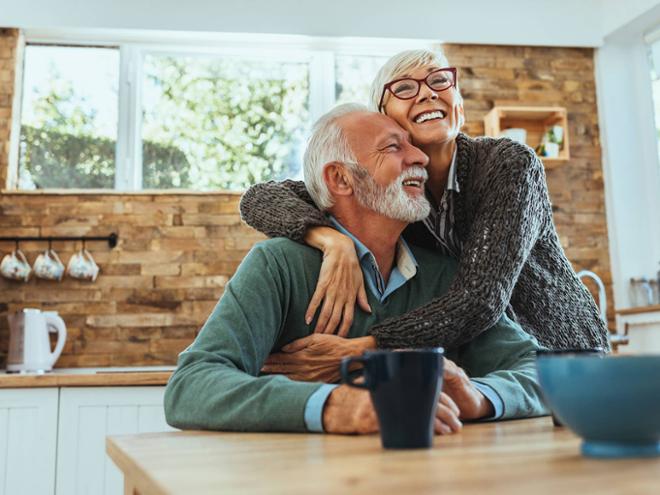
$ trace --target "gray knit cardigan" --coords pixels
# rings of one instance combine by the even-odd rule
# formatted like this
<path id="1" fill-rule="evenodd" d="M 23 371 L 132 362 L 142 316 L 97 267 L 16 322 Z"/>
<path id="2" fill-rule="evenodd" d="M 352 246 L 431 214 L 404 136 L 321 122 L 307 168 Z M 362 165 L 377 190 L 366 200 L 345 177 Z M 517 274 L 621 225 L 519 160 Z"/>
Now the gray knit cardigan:
<path id="1" fill-rule="evenodd" d="M 561 246 L 554 226 L 543 166 L 532 149 L 507 139 L 473 138 L 460 134 L 457 138 L 457 178 L 461 191 L 455 195 L 455 228 L 462 245 L 457 274 L 446 294 L 400 317 L 387 320 L 372 328 L 371 333 L 381 348 L 441 346 L 452 348 L 469 341 L 493 325 L 507 309 L 511 310 L 518 322 L 544 346 L 555 349 L 602 347 L 609 350 L 608 331 L 589 292 L 577 277 Z M 308 227 L 332 224 L 315 206 L 302 181 L 288 181 L 257 184 L 250 188 L 241 199 L 240 207 L 242 218 L 246 223 L 271 237 L 282 236 L 301 242 Z M 411 243 L 433 247 L 432 238 L 419 221 L 407 228 L 403 236 Z"/>

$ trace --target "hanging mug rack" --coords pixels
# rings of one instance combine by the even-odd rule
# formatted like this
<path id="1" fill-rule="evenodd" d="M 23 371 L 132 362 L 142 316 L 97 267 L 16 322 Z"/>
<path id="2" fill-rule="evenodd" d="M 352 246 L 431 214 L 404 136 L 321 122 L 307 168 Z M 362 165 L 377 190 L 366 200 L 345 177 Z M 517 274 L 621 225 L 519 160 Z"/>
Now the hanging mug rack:
<path id="1" fill-rule="evenodd" d="M 112 233 L 107 236 L 24 236 L 18 236 L 0 237 L 0 242 L 16 242 L 14 243 L 33 241 L 42 242 L 49 242 L 49 246 L 53 241 L 81 241 L 85 243 L 88 241 L 106 241 L 111 249 L 112 248 L 116 247 L 118 242 L 118 236 L 116 233 Z"/>

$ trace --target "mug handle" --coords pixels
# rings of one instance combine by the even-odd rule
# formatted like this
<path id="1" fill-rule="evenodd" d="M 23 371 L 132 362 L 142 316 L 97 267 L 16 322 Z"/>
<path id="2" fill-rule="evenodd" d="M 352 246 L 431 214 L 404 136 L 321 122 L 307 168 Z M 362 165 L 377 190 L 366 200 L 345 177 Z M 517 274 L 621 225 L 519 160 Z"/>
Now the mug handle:
<path id="1" fill-rule="evenodd" d="M 370 390 L 371 384 L 368 375 L 364 374 L 364 367 L 361 369 L 354 372 L 350 372 L 350 366 L 355 363 L 359 363 L 366 366 L 366 361 L 364 357 L 360 356 L 358 357 L 350 357 L 342 359 L 340 369 L 342 380 L 341 382 L 353 387 Z M 357 383 L 353 381 L 361 376 L 365 377 L 364 383 Z"/>
<path id="2" fill-rule="evenodd" d="M 19 258 L 22 263 L 24 263 L 24 265 L 28 267 L 27 273 L 24 279 L 24 282 L 28 282 L 30 275 L 32 272 L 32 268 L 27 260 L 27 259 L 24 254 L 20 249 L 16 249 L 15 251 L 14 249 L 15 257 Z"/>
<path id="3" fill-rule="evenodd" d="M 91 254 L 87 249 L 83 248 L 82 252 L 85 259 L 90 262 L 96 265 L 96 263 Z"/>
<path id="4" fill-rule="evenodd" d="M 59 263 L 59 264 L 63 265 L 59 257 L 56 252 L 52 249 L 48 249 L 48 252 L 51 257 L 51 259 L 53 259 Z"/>

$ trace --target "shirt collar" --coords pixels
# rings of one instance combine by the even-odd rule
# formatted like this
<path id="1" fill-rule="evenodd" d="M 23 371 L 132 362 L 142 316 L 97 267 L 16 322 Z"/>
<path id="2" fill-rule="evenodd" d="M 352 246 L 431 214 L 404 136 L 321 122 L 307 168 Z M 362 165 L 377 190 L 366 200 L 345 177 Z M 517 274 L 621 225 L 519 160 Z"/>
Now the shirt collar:
<path id="1" fill-rule="evenodd" d="M 449 170 L 447 184 L 445 189 L 450 190 L 460 193 L 460 187 L 456 175 L 456 166 L 457 152 L 457 148 L 455 148 Z"/>
<path id="2" fill-rule="evenodd" d="M 383 293 L 378 295 L 382 301 L 392 292 L 416 275 L 418 264 L 411 250 L 403 238 L 399 237 L 397 244 L 395 259 L 395 264 L 389 278 L 388 285 Z M 338 230 L 349 237 L 354 243 L 357 254 L 361 262 L 361 267 L 369 280 L 372 275 L 365 270 L 365 258 L 375 261 L 373 253 L 356 237 L 349 231 L 333 216 L 329 214 L 329 218 Z"/>

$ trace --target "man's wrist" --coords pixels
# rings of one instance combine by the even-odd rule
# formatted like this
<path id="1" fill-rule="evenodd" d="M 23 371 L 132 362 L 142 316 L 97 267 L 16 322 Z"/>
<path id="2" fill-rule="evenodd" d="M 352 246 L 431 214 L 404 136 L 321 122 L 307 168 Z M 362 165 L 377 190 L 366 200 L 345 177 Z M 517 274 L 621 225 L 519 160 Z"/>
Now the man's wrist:
<path id="1" fill-rule="evenodd" d="M 493 411 L 490 415 L 479 418 L 480 419 L 497 419 L 501 418 L 504 412 L 504 403 L 501 397 L 493 387 L 489 385 L 476 380 L 471 380 L 472 383 L 490 403 L 492 405 Z"/>
<path id="2" fill-rule="evenodd" d="M 479 398 L 479 402 L 478 411 L 476 419 L 488 418 L 494 416 L 495 412 L 494 406 L 488 398 L 478 389 L 476 389 Z"/>
<path id="3" fill-rule="evenodd" d="M 344 395 L 345 390 L 344 386 L 338 386 L 337 388 L 333 389 L 327 397 L 323 406 L 322 421 L 323 431 L 327 433 L 333 433 L 338 431 L 338 423 L 342 422 L 341 413 L 341 407 L 342 395 Z"/>
<path id="4" fill-rule="evenodd" d="M 331 392 L 326 401 L 323 413 L 323 430 L 328 433 L 358 434 L 372 433 L 378 430 L 378 422 L 368 392 L 364 390 L 358 390 L 347 385 L 340 385 Z"/>

